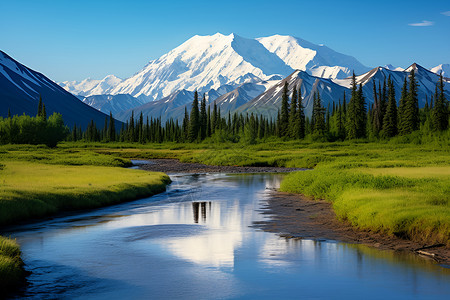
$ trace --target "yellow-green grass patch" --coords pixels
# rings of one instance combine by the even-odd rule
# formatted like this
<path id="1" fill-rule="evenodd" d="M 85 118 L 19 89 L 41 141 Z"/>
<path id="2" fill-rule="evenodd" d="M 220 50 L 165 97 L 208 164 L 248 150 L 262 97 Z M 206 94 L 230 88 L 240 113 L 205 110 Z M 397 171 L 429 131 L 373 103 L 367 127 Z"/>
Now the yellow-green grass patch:
<path id="1" fill-rule="evenodd" d="M 163 191 L 170 180 L 167 175 L 161 173 L 112 167 L 90 166 L 75 166 L 53 165 L 16 161 L 2 161 L 4 166 L 0 173 L 0 225 L 26 219 L 48 215 L 62 210 L 87 208 L 103 206 L 154 194 Z"/>

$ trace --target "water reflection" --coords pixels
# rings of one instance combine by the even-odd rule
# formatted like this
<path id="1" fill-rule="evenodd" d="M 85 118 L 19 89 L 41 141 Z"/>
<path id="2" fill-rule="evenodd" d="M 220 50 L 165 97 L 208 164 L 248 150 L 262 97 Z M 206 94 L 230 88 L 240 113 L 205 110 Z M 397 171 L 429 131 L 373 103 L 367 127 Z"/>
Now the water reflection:
<path id="1" fill-rule="evenodd" d="M 172 176 L 173 183 L 165 193 L 146 199 L 76 215 L 59 218 L 17 228 L 12 232 L 21 244 L 27 269 L 33 272 L 28 289 L 21 297 L 42 298 L 72 298 L 89 296 L 95 298 L 186 298 L 199 299 L 222 298 L 296 298 L 300 294 L 292 293 L 292 286 L 305 298 L 323 298 L 350 297 L 379 298 L 387 295 L 398 298 L 443 298 L 450 293 L 449 270 L 413 256 L 354 245 L 325 241 L 286 239 L 273 234 L 256 230 L 250 225 L 266 217 L 258 212 L 271 190 L 279 185 L 281 176 L 268 174 L 246 175 L 204 174 L 206 175 Z"/>

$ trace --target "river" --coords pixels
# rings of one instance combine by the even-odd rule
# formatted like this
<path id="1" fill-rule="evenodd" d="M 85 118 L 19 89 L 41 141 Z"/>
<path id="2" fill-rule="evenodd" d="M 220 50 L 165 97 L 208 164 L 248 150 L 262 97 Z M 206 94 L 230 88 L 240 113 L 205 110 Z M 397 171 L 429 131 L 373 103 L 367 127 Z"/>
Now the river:
<path id="1" fill-rule="evenodd" d="M 282 175 L 270 174 L 238 175 L 204 174 L 200 175 L 171 175 L 173 182 L 164 193 L 140 200 L 95 210 L 68 214 L 36 223 L 13 227 L 8 234 L 16 238 L 21 245 L 26 268 L 30 273 L 27 288 L 17 297 L 43 299 L 61 298 L 106 299 L 325 299 L 352 298 L 377 299 L 384 298 L 407 299 L 450 299 L 450 270 L 416 256 L 372 249 L 368 247 L 331 241 L 298 240 L 281 238 L 276 234 L 262 231 L 252 226 L 253 222 L 265 220 L 268 216 L 260 213 L 261 207 L 270 194 L 270 190 L 279 186 Z"/>

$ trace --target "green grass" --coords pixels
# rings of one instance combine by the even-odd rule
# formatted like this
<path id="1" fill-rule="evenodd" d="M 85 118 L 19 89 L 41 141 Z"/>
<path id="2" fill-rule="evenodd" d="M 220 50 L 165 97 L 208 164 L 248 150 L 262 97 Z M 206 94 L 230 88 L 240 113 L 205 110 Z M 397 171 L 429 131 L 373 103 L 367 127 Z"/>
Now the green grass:
<path id="1" fill-rule="evenodd" d="M 218 145 L 206 141 L 200 144 L 181 144 L 171 143 L 142 145 L 138 144 L 103 143 L 62 143 L 55 149 L 39 146 L 12 145 L 0 146 L 0 223 L 4 224 L 50 214 L 63 210 L 101 206 L 135 198 L 157 192 L 164 188 L 169 178 L 161 174 L 118 168 L 130 165 L 130 159 L 175 158 L 185 162 L 196 162 L 215 165 L 266 166 L 313 168 L 313 170 L 292 173 L 284 177 L 281 187 L 283 191 L 299 193 L 331 201 L 339 218 L 350 222 L 356 227 L 400 236 L 427 244 L 444 243 L 450 246 L 450 144 L 447 136 L 430 139 L 430 143 L 412 143 L 413 136 L 399 138 L 383 143 L 370 143 L 366 141 L 326 143 L 319 143 L 304 141 L 281 141 L 277 139 L 270 139 L 263 143 L 252 145 L 226 143 Z M 2 267 L 7 264 L 15 265 L 9 260 L 1 258 Z"/>
<path id="2" fill-rule="evenodd" d="M 23 263 L 20 257 L 20 248 L 16 241 L 11 239 L 0 236 L 0 297 L 5 295 L 5 292 L 15 287 L 22 281 L 24 274 L 23 267 L 22 269 Z"/>
<path id="3" fill-rule="evenodd" d="M 86 208 L 99 207 L 154 194 L 163 191 L 170 180 L 166 174 L 112 167 L 94 166 L 70 166 L 46 164 L 18 161 L 3 161 L 4 166 L 0 173 L 0 224 L 8 224 L 19 221 L 46 216 L 60 211 Z"/>
<path id="4" fill-rule="evenodd" d="M 8 145 L 0 147 L 0 225 L 5 225 L 51 215 L 62 211 L 93 208 L 104 206 L 152 195 L 164 191 L 166 186 L 170 181 L 169 177 L 162 173 L 120 168 L 131 164 L 130 160 L 111 155 L 107 155 L 86 149 L 71 149 L 67 148 L 51 149 L 44 146 Z M 0 236 L 0 299 L 4 292 L 19 285 L 24 275 L 19 247 L 15 241 Z"/>

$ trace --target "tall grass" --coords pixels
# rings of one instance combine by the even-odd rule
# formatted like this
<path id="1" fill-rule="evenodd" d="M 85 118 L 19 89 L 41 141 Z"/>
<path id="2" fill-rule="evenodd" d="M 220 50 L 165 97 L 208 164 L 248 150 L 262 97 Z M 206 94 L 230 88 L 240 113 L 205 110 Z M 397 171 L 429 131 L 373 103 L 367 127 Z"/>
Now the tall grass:
<path id="1" fill-rule="evenodd" d="M 19 246 L 16 241 L 11 239 L 0 236 L 0 298 L 6 297 L 6 293 L 16 287 L 22 281 L 24 273 L 23 267 L 23 263 L 20 257 L 21 252 Z"/>

